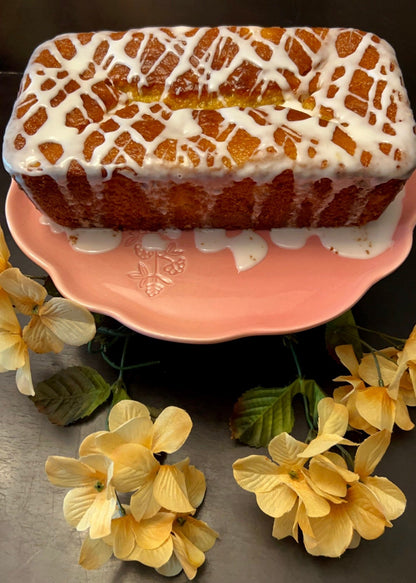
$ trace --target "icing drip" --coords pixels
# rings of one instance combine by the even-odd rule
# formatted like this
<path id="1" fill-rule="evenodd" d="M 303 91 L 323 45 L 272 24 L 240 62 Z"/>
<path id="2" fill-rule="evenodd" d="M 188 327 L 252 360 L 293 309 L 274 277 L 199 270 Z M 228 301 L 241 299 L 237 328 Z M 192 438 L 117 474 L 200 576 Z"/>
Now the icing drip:
<path id="1" fill-rule="evenodd" d="M 212 253 L 227 249 L 232 252 L 237 270 L 239 272 L 247 270 L 253 267 L 265 258 L 267 254 L 268 248 L 266 241 L 256 232 L 249 230 L 245 230 L 237 235 L 231 236 L 227 236 L 226 230 L 216 229 L 197 229 L 195 232 L 195 245 L 202 253 Z"/>
<path id="2" fill-rule="evenodd" d="M 111 229 L 89 229 L 87 228 L 71 229 L 58 225 L 43 215 L 40 219 L 41 224 L 49 226 L 52 232 L 57 234 L 61 233 L 65 233 L 69 243 L 75 251 L 94 254 L 105 253 L 111 251 L 120 245 L 122 238 L 122 233 Z"/>

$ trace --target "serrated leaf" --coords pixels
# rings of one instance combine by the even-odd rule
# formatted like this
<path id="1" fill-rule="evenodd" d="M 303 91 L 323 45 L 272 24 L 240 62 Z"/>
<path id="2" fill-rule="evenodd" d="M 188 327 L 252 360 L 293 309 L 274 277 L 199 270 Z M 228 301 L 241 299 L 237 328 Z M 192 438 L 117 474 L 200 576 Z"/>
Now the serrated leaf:
<path id="1" fill-rule="evenodd" d="M 232 437 L 248 445 L 256 447 L 266 447 L 273 437 L 283 432 L 291 432 L 295 421 L 294 417 L 293 400 L 295 396 L 301 394 L 306 398 L 310 418 L 316 418 L 317 405 L 320 399 L 327 396 L 314 380 L 307 380 L 298 378 L 291 384 L 285 387 L 273 388 L 267 388 L 259 387 L 251 389 L 243 394 L 235 405 L 230 422 Z"/>
<path id="2" fill-rule="evenodd" d="M 361 340 L 359 334 L 352 311 L 348 309 L 348 311 L 326 324 L 325 331 L 325 340 L 328 352 L 336 358 L 335 353 L 335 347 L 340 345 L 351 344 L 358 359 L 361 360 L 363 353 Z"/>
<path id="3" fill-rule="evenodd" d="M 35 396 L 31 398 L 38 410 L 42 413 L 46 414 L 52 423 L 62 426 L 70 424 L 88 416 L 98 407 L 108 399 L 111 391 L 110 386 L 98 372 L 90 367 L 80 366 L 74 366 L 62 370 L 48 379 L 39 383 L 35 388 Z"/>

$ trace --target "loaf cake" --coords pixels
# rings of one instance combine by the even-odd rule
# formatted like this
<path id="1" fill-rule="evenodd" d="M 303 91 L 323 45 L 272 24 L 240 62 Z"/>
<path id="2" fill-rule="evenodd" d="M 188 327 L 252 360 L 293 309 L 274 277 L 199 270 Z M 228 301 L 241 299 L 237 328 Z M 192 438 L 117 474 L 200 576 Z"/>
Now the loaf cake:
<path id="1" fill-rule="evenodd" d="M 282 227 L 328 227 L 363 224 L 378 217 L 400 190 L 416 165 L 416 146 L 413 116 L 393 48 L 376 35 L 353 29 L 236 27 L 194 28 L 148 28 L 117 32 L 100 32 L 62 35 L 39 46 L 29 61 L 5 136 L 3 154 L 5 167 L 41 212 L 57 223 L 69 227 L 100 227 L 153 230 L 168 228 L 268 229 Z"/>

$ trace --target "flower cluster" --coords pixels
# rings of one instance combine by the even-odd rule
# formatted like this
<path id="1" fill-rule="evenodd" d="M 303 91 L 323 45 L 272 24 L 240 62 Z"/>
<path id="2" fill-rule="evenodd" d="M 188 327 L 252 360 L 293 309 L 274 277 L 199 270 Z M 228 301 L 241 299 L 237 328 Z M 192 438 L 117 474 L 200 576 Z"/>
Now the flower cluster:
<path id="1" fill-rule="evenodd" d="M 340 557 L 346 549 L 359 545 L 360 539 L 375 539 L 382 535 L 386 527 L 392 526 L 391 521 L 404 513 L 406 500 L 401 490 L 386 478 L 371 475 L 384 454 L 390 442 L 391 435 L 386 429 L 366 438 L 356 450 L 353 466 L 349 469 L 344 456 L 329 450 L 335 446 L 356 446 L 344 437 L 348 427 L 348 409 L 330 398 L 323 398 L 318 405 L 319 422 L 318 435 L 308 444 L 298 441 L 287 433 L 281 433 L 272 439 L 268 448 L 271 459 L 265 456 L 253 455 L 237 460 L 233 466 L 235 480 L 242 488 L 254 493 L 260 509 L 266 514 L 274 518 L 273 536 L 279 540 L 291 535 L 297 542 L 300 529 L 306 550 L 312 555 Z"/>
<path id="2" fill-rule="evenodd" d="M 380 430 L 392 431 L 395 424 L 403 430 L 412 430 L 414 425 L 409 416 L 408 406 L 416 406 L 416 326 L 406 341 L 402 350 L 391 347 L 365 354 L 359 362 L 351 345 L 341 345 L 336 348 L 336 352 L 343 365 L 349 370 L 350 375 L 340 376 L 333 380 L 349 383 L 335 389 L 333 396 L 337 402 L 345 404 L 349 413 L 349 424 L 354 428 L 372 434 Z"/>
<path id="3" fill-rule="evenodd" d="M 188 579 L 193 579 L 205 559 L 205 552 L 213 546 L 218 535 L 204 522 L 193 517 L 205 495 L 206 485 L 203 473 L 190 464 L 188 459 L 172 465 L 160 463 L 156 454 L 175 452 L 184 444 L 192 428 L 192 422 L 185 410 L 172 406 L 165 408 L 153 423 L 146 406 L 136 401 L 122 400 L 111 409 L 108 420 L 109 430 L 96 432 L 86 437 L 79 448 L 79 459 L 54 456 L 49 457 L 46 463 L 46 471 L 51 484 L 72 488 L 65 496 L 63 508 L 66 521 L 80 531 L 89 530 L 81 548 L 80 563 L 85 569 L 97 569 L 113 555 L 120 560 L 133 560 L 154 568 L 163 575 L 174 576 L 183 569 Z M 126 503 L 122 502 L 122 497 L 127 497 Z"/>
<path id="4" fill-rule="evenodd" d="M 9 260 L 11 256 L 0 228 L 0 372 L 16 370 L 16 385 L 20 392 L 26 395 L 34 395 L 34 391 L 30 368 L 29 349 L 37 353 L 60 352 L 66 344 L 77 346 L 87 343 L 94 337 L 96 329 L 94 319 L 91 313 L 83 307 L 69 300 L 60 297 L 47 300 L 46 288 L 32 279 L 22 274 L 20 270 L 11 266 Z M 29 318 L 29 322 L 22 328 L 16 312 Z"/>

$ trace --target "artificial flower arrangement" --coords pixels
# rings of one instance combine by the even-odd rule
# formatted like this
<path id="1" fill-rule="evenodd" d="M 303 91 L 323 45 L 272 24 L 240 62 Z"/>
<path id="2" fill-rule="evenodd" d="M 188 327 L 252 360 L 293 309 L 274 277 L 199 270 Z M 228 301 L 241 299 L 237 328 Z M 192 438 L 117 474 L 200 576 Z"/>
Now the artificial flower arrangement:
<path id="1" fill-rule="evenodd" d="M 164 457 L 183 447 L 193 423 L 185 410 L 170 406 L 156 415 L 143 404 L 129 398 L 123 375 L 125 371 L 158 363 L 125 364 L 127 347 L 133 332 L 120 325 L 110 328 L 102 325 L 98 316 L 28 277 L 12 266 L 4 235 L 0 231 L 0 372 L 15 370 L 17 387 L 54 423 L 65 425 L 84 419 L 112 396 L 107 428 L 86 437 L 79 447 L 79 459 L 51 456 L 46 463 L 46 472 L 51 484 L 70 489 L 64 499 L 64 516 L 69 524 L 85 534 L 79 561 L 85 569 L 97 569 L 113 556 L 121 560 L 136 561 L 154 568 L 162 575 L 172 576 L 183 570 L 189 579 L 193 579 L 219 534 L 195 515 L 204 498 L 206 486 L 204 474 L 186 459 L 171 466 Z M 386 478 L 372 474 L 389 446 L 394 425 L 407 432 L 414 427 L 407 408 L 416 405 L 416 326 L 407 340 L 388 338 L 395 345 L 374 350 L 361 337 L 350 311 L 325 326 L 328 349 L 349 372 L 333 379 L 342 384 L 329 397 L 315 381 L 303 378 L 294 348 L 294 337 L 285 336 L 282 341 L 292 352 L 298 371 L 297 379 L 287 387 L 269 388 L 258 387 L 245 392 L 236 403 L 230 419 L 231 436 L 242 443 L 254 447 L 267 447 L 270 457 L 255 454 L 236 460 L 232 468 L 236 482 L 242 488 L 255 494 L 259 508 L 273 519 L 272 536 L 279 539 L 290 536 L 303 543 L 307 552 L 316 556 L 338 557 L 364 539 L 377 539 L 405 510 L 406 498 L 399 488 Z M 119 372 L 117 380 L 110 386 L 93 368 L 80 366 L 70 367 L 33 386 L 30 372 L 29 349 L 36 353 L 59 352 L 65 344 L 93 347 Z M 293 399 L 298 396 L 303 398 L 309 432 L 304 442 L 291 436 L 294 423 Z M 108 348 L 122 342 L 120 364 L 110 360 Z M 16 312 L 30 320 L 22 329 Z M 56 296 L 47 300 L 48 291 Z"/>
<path id="2" fill-rule="evenodd" d="M 160 463 L 156 456 L 161 453 L 173 453 L 183 445 L 192 427 L 192 421 L 184 410 L 172 406 L 164 409 L 153 423 L 146 405 L 130 400 L 121 400 L 111 410 L 108 421 L 109 430 L 90 434 L 81 444 L 78 459 L 55 456 L 49 457 L 46 463 L 46 472 L 51 483 L 63 487 L 72 487 L 64 499 L 64 514 L 68 523 L 80 531 L 89 530 L 81 549 L 80 564 L 87 569 L 98 569 L 113 555 L 122 560 L 136 561 L 154 568 L 163 575 L 172 576 L 183 570 L 189 579 L 194 579 L 198 567 L 204 563 L 206 551 L 212 547 L 218 535 L 204 522 L 193 516 L 204 497 L 206 488 L 204 474 L 189 463 L 189 458 L 173 465 Z M 120 495 L 130 494 L 129 504 L 120 502 Z"/>

